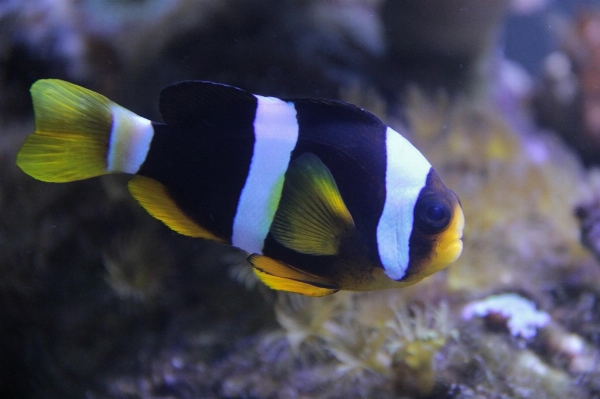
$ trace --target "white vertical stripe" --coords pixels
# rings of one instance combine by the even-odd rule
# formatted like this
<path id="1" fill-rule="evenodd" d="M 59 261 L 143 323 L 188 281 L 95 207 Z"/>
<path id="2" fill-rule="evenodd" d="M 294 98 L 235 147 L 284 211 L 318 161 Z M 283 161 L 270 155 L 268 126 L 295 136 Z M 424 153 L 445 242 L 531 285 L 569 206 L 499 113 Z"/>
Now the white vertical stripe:
<path id="1" fill-rule="evenodd" d="M 281 195 L 283 177 L 289 164 L 291 152 L 295 147 L 298 137 L 298 126 L 294 104 L 285 102 L 277 98 L 257 96 L 258 102 L 254 124 L 255 144 L 248 175 L 240 197 L 233 225 L 232 244 L 250 253 L 262 253 L 263 245 L 274 217 L 276 207 Z"/>
<path id="2" fill-rule="evenodd" d="M 419 194 L 424 185 L 431 166 L 421 153 L 400 134 L 388 127 L 386 133 L 386 197 L 383 211 L 377 226 L 377 240 L 379 254 L 386 273 L 391 279 L 398 280 L 404 277 L 409 261 L 409 241 L 413 225 L 414 208 Z"/>
<path id="3" fill-rule="evenodd" d="M 116 104 L 110 105 L 113 120 L 107 159 L 107 171 L 130 173 L 133 174 L 137 172 L 145 160 L 152 140 L 154 131 L 150 120 L 143 118 L 128 110 Z"/>

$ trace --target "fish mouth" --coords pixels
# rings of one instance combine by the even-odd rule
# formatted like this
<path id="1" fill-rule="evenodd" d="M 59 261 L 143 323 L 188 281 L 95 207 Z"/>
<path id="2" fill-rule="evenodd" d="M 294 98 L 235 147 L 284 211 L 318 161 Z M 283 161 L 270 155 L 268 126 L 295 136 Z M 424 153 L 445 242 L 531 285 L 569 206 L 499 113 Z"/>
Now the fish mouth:
<path id="1" fill-rule="evenodd" d="M 458 200 L 454 209 L 454 216 L 448 228 L 439 236 L 434 258 L 431 266 L 433 270 L 432 272 L 440 271 L 458 259 L 462 252 L 463 248 L 463 241 L 462 241 L 465 222 L 464 214 Z"/>
<path id="2" fill-rule="evenodd" d="M 454 209 L 455 215 L 454 219 L 449 227 L 449 231 L 450 235 L 448 238 L 453 241 L 452 249 L 448 252 L 456 253 L 454 257 L 449 263 L 451 263 L 457 259 L 461 255 L 463 247 L 463 242 L 462 240 L 464 232 L 465 222 L 465 218 L 459 201 Z"/>

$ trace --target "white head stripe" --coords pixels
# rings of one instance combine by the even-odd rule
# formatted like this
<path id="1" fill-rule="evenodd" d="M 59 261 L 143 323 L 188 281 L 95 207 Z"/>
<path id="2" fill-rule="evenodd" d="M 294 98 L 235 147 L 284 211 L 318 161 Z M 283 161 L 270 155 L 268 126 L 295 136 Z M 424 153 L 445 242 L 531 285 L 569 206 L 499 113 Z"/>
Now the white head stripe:
<path id="1" fill-rule="evenodd" d="M 379 254 L 387 276 L 394 280 L 398 280 L 404 277 L 409 261 L 409 241 L 413 225 L 414 208 L 420 191 L 425 185 L 431 166 L 421 153 L 400 134 L 388 127 L 386 133 L 386 196 L 383 211 L 377 226 L 377 240 Z"/>
<path id="2" fill-rule="evenodd" d="M 107 157 L 107 171 L 130 173 L 133 174 L 137 172 L 145 160 L 152 140 L 154 131 L 150 120 L 145 119 L 122 107 L 116 104 L 111 104 L 111 109 L 113 121 Z"/>
<path id="3" fill-rule="evenodd" d="M 251 253 L 262 253 L 263 245 L 274 217 L 275 211 L 281 195 L 283 179 L 290 160 L 291 152 L 295 147 L 297 142 L 299 129 L 296 117 L 296 111 L 293 103 L 287 103 L 277 98 L 257 96 L 258 102 L 254 123 L 255 142 L 253 154 L 247 178 L 239 200 L 233 225 L 232 244 Z"/>

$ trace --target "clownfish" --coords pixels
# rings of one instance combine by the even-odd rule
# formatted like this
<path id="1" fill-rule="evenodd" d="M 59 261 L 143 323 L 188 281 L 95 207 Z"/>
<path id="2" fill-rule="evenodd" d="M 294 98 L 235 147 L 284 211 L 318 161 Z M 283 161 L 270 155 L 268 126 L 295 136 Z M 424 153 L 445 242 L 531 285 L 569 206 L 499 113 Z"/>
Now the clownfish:
<path id="1" fill-rule="evenodd" d="M 160 92 L 159 108 L 164 122 L 154 122 L 137 115 L 97 93 L 65 81 L 49 79 L 36 81 L 31 87 L 36 129 L 27 139 L 17 155 L 17 165 L 28 175 L 45 182 L 68 182 L 111 173 L 126 173 L 134 175 L 127 185 L 130 193 L 153 216 L 178 233 L 232 245 L 249 253 L 248 260 L 257 276 L 270 288 L 313 296 L 323 296 L 342 290 L 365 291 L 407 286 L 445 268 L 461 254 L 464 217 L 458 197 L 444 185 L 426 158 L 401 135 L 368 111 L 342 101 L 311 99 L 282 99 L 257 95 L 235 87 L 204 81 L 184 81 L 167 87 Z"/>

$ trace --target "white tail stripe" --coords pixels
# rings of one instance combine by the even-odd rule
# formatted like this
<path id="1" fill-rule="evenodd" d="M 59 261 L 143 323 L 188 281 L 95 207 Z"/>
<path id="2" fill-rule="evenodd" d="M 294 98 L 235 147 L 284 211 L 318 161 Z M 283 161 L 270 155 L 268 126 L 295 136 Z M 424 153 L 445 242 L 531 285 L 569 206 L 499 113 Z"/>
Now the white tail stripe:
<path id="1" fill-rule="evenodd" d="M 413 226 L 414 208 L 420 192 L 426 183 L 426 179 L 431 167 L 429 163 L 417 149 L 400 134 L 388 127 L 386 133 L 386 196 L 383 211 L 377 226 L 377 237 L 378 251 L 387 276 L 394 280 L 398 280 L 404 277 L 409 263 L 409 241 Z"/>
<path id="2" fill-rule="evenodd" d="M 150 120 L 143 118 L 128 110 L 116 104 L 111 104 L 110 108 L 112 113 L 113 121 L 109 145 L 107 160 L 107 170 L 113 172 L 121 172 L 134 174 L 138 171 L 145 160 L 152 140 L 154 131 Z"/>
<path id="3" fill-rule="evenodd" d="M 257 96 L 258 101 L 254 124 L 255 140 L 250 168 L 245 184 L 239 199 L 233 225 L 232 244 L 250 253 L 261 253 L 281 195 L 282 185 L 285 173 L 289 164 L 291 153 L 295 147 L 298 139 L 299 126 L 296 117 L 296 110 L 293 103 L 287 103 L 277 98 Z"/>

